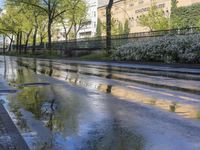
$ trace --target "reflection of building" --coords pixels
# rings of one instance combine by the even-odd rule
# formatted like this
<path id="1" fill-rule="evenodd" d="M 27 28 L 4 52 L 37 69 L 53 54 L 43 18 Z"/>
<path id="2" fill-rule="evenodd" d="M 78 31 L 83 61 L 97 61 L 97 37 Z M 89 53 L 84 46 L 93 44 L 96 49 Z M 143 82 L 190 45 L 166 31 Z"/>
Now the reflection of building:
<path id="1" fill-rule="evenodd" d="M 150 29 L 141 26 L 138 22 L 138 18 L 142 15 L 148 12 L 152 3 L 152 0 L 115 0 L 113 5 L 112 12 L 112 16 L 115 21 L 120 22 L 123 24 L 124 24 L 126 20 L 128 20 L 130 29 L 130 32 L 134 33 L 135 32 L 142 32 L 147 31 Z M 156 0 L 156 3 L 157 7 L 163 9 L 167 17 L 168 16 L 170 15 L 171 5 L 171 0 Z M 100 4 L 98 8 L 98 18 L 102 21 L 100 22 L 105 22 L 106 20 L 106 5 L 108 4 L 108 0 L 103 0 Z M 187 6 L 200 2 L 200 0 L 178 0 L 178 7 L 183 6 Z"/>

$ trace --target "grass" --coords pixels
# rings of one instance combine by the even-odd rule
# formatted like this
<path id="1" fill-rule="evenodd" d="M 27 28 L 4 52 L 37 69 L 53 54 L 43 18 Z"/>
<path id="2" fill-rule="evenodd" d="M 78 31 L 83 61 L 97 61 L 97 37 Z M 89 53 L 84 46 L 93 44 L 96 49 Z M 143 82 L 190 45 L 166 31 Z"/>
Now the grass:
<path id="1" fill-rule="evenodd" d="M 53 52 L 51 55 L 48 51 L 47 51 L 43 53 L 39 52 L 35 52 L 34 54 L 30 53 L 24 54 L 25 53 L 19 54 L 15 52 L 10 52 L 5 54 L 5 55 L 10 56 L 29 57 L 27 58 L 40 58 L 55 59 L 64 58 L 72 60 L 74 59 L 76 60 L 93 61 L 107 61 L 111 60 L 111 57 L 107 54 L 105 52 L 97 53 L 93 53 L 85 55 L 74 57 L 67 57 L 65 56 L 61 57 L 60 54 L 54 51 Z"/>
<path id="2" fill-rule="evenodd" d="M 78 57 L 78 59 L 82 60 L 91 61 L 98 61 L 96 60 L 101 61 L 107 61 L 111 60 L 111 57 L 107 54 L 104 52 L 102 53 L 93 53 L 86 55 Z"/>
<path id="3" fill-rule="evenodd" d="M 54 52 L 51 54 L 50 53 L 46 51 L 47 52 L 42 53 L 40 52 L 36 52 L 33 54 L 34 53 L 29 53 L 23 54 L 25 53 L 20 54 L 15 52 L 11 52 L 4 54 L 8 56 L 13 56 L 26 57 L 41 58 L 49 58 L 50 59 L 54 58 L 58 58 L 61 56 L 59 54 Z M 1 55 L 3 55 L 2 53 Z"/>

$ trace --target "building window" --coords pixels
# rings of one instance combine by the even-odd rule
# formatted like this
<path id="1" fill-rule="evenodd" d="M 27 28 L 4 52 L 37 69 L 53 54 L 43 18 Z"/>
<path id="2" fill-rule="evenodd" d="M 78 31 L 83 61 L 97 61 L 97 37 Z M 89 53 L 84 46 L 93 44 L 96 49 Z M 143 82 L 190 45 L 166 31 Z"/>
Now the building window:
<path id="1" fill-rule="evenodd" d="M 134 3 L 132 3 L 128 6 L 131 7 L 135 6 L 134 5 Z"/>
<path id="2" fill-rule="evenodd" d="M 88 32 L 83 32 L 79 34 L 81 38 L 87 37 L 91 37 L 92 33 L 90 31 Z"/>
<path id="3" fill-rule="evenodd" d="M 144 0 L 139 0 L 138 3 L 140 4 L 144 3 Z"/>

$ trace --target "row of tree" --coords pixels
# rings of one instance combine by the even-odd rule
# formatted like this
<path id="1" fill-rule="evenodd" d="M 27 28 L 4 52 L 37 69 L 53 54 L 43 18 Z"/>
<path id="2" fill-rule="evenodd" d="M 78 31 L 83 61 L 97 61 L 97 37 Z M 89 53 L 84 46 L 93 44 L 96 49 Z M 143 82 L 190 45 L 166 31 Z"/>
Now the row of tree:
<path id="1" fill-rule="evenodd" d="M 76 39 L 77 34 L 80 29 L 84 26 L 84 22 L 86 22 L 87 8 L 88 10 L 85 0 L 18 0 L 5 0 L 5 11 L 1 12 L 0 23 L 0 33 L 9 38 L 11 42 L 10 43 L 9 50 L 11 49 L 11 45 L 14 38 L 16 42 L 16 49 L 20 54 L 22 50 L 22 45 L 25 45 L 24 51 L 26 54 L 28 44 L 32 43 L 32 51 L 35 52 L 36 42 L 40 42 L 41 44 L 45 41 L 49 42 L 47 47 L 51 52 L 52 46 L 52 36 L 55 35 L 56 27 L 58 24 L 62 25 L 64 32 L 64 36 L 67 42 L 70 36 Z M 177 0 L 171 0 L 172 4 L 171 10 L 167 14 L 161 9 L 157 8 L 156 3 L 152 3 L 152 5 L 149 12 L 139 17 L 138 22 L 143 26 L 147 27 L 151 30 L 161 30 L 182 27 L 196 26 L 200 25 L 200 5 L 194 5 L 186 7 L 177 7 Z M 115 22 L 115 21 L 112 17 L 111 11 L 113 6 L 113 0 L 109 0 L 106 9 L 106 22 L 102 23 L 98 20 L 97 31 L 97 36 L 102 35 L 102 31 L 106 33 L 106 39 L 108 54 L 111 47 L 111 34 L 127 34 L 130 32 L 128 20 L 126 21 L 124 25 L 119 22 Z"/>
<path id="2" fill-rule="evenodd" d="M 197 4 L 189 6 L 177 7 L 178 1 L 176 0 L 171 0 L 171 10 L 169 10 L 166 12 L 163 11 L 165 10 L 158 8 L 157 9 L 156 1 L 153 2 L 148 13 L 141 16 L 140 16 L 138 21 L 142 26 L 147 27 L 148 27 L 150 31 L 161 30 L 173 29 L 182 28 L 187 28 L 196 26 L 200 26 L 200 4 Z"/>
<path id="3" fill-rule="evenodd" d="M 22 53 L 22 45 L 25 45 L 24 52 L 25 53 L 27 52 L 27 48 L 28 44 L 32 43 L 32 52 L 35 52 L 36 42 L 42 43 L 47 40 L 48 44 L 48 48 L 51 53 L 52 45 L 52 38 L 58 25 L 62 25 L 64 32 L 65 39 L 68 40 L 69 36 L 73 36 L 73 38 L 76 38 L 78 32 L 81 28 L 86 20 L 87 10 L 87 3 L 83 0 L 25 0 L 5 0 L 5 9 L 1 12 L 0 23 L 0 33 L 9 38 L 11 42 L 10 43 L 11 46 L 13 39 L 15 39 L 17 52 Z M 10 46 L 9 51 L 12 48 Z"/>
<path id="4" fill-rule="evenodd" d="M 111 20 L 111 35 L 115 35 L 128 34 L 130 33 L 130 29 L 128 20 L 126 20 L 124 24 L 118 21 L 113 18 Z M 96 36 L 99 37 L 106 34 L 106 23 L 101 21 L 99 18 L 98 20 L 96 32 Z"/>

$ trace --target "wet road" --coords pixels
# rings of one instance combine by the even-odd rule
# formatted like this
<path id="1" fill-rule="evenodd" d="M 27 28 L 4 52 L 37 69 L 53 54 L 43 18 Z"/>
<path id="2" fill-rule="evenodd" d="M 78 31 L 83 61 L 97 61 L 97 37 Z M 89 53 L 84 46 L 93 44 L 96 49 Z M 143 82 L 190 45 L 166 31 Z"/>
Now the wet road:
<path id="1" fill-rule="evenodd" d="M 36 150 L 44 149 L 63 150 L 166 150 L 200 150 L 200 69 L 164 67 L 160 66 L 117 64 L 84 62 L 57 60 L 52 61 L 39 59 L 33 59 L 6 57 L 5 62 L 3 57 L 0 57 L 0 75 L 6 79 L 10 86 L 15 88 L 18 92 L 8 91 L 2 93 L 8 93 L 0 96 L 5 101 L 4 105 L 26 141 L 31 149 Z"/>

